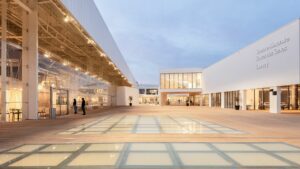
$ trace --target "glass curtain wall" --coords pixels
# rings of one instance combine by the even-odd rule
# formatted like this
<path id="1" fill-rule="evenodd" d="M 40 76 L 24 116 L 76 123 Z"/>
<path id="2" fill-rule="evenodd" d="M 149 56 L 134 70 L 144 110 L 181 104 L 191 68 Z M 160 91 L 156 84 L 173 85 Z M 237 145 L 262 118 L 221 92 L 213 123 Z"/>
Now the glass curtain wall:
<path id="1" fill-rule="evenodd" d="M 160 75 L 160 88 L 163 89 L 186 89 L 201 88 L 201 73 L 163 73 L 161 74 Z"/>
<path id="2" fill-rule="evenodd" d="M 22 97 L 22 84 L 21 80 L 22 74 L 21 69 L 22 71 L 21 62 L 21 55 L 22 51 L 18 48 L 14 47 L 10 44 L 8 44 L 7 49 L 7 60 L 6 64 L 7 66 L 6 71 L 6 75 L 8 83 L 7 82 L 6 97 L 6 110 L 5 110 L 1 107 L 0 106 L 1 113 L 5 114 L 7 120 L 10 121 L 18 121 L 22 120 L 22 102 L 23 104 Z M 1 68 L 1 63 L 0 65 L 0 71 L 2 77 Z M 1 85 L 0 83 L 1 91 L 2 89 Z M 1 48 L 0 51 L 1 53 Z M 2 100 L 1 96 L 0 97 Z"/>
<path id="3" fill-rule="evenodd" d="M 230 92 L 225 92 L 225 108 L 233 108 L 237 105 L 239 104 L 239 91 L 232 91 Z"/>
<path id="4" fill-rule="evenodd" d="M 209 96 L 207 94 L 204 94 L 200 95 L 200 106 L 209 106 Z"/>
<path id="5" fill-rule="evenodd" d="M 211 103 L 212 107 L 221 107 L 221 93 L 215 93 L 211 94 Z"/>
<path id="6" fill-rule="evenodd" d="M 270 102 L 269 93 L 269 88 L 263 88 L 261 89 L 250 89 L 246 91 L 246 109 L 249 110 L 265 110 L 269 109 L 269 100 Z"/>
<path id="7" fill-rule="evenodd" d="M 281 87 L 281 109 L 284 110 L 300 110 L 300 85 L 291 85 L 289 86 L 285 86 Z"/>
<path id="8" fill-rule="evenodd" d="M 36 112 L 40 118 L 50 118 L 50 109 L 52 108 L 56 109 L 56 115 L 67 115 L 71 109 L 73 98 L 77 98 L 77 105 L 80 106 L 82 96 L 86 99 L 88 109 L 101 106 L 105 106 L 113 96 L 108 96 L 108 89 L 110 85 L 96 79 L 74 70 L 73 68 L 63 65 L 48 58 L 39 55 L 38 91 L 38 112 Z M 8 121 L 22 121 L 22 106 L 24 105 L 22 99 L 22 80 L 21 82 L 22 73 L 21 60 L 22 50 L 16 46 L 8 45 L 7 66 L 7 74 L 6 74 L 8 82 L 7 91 L 7 110 L 2 110 L 0 111 L 6 114 Z M 54 99 L 51 105 L 51 98 Z M 54 91 L 50 91 L 51 87 Z"/>

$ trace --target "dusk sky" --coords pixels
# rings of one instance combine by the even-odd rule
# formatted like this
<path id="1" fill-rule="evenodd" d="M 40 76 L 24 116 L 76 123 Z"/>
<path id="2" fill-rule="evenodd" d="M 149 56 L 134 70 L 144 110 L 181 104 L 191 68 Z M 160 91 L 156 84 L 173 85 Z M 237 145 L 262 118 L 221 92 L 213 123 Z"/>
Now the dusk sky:
<path id="1" fill-rule="evenodd" d="M 159 80 L 159 71 L 162 69 L 179 68 L 190 68 L 197 67 L 204 68 L 259 39 L 286 24 L 300 17 L 300 0 L 95 0 L 97 6 L 130 68 L 137 81 L 141 84 L 158 84 Z"/>

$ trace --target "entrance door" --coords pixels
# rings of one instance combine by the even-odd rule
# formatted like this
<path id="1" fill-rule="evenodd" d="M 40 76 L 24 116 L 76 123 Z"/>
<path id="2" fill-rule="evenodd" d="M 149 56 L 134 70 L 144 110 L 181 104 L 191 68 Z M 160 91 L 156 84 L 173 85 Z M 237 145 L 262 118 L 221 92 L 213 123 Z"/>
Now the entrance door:
<path id="1" fill-rule="evenodd" d="M 65 89 L 58 89 L 50 87 L 50 93 L 51 109 L 50 109 L 52 117 L 53 119 L 53 114 L 54 112 L 55 116 L 60 116 L 69 114 L 69 91 Z"/>
<path id="2" fill-rule="evenodd" d="M 168 94 L 167 97 L 167 105 L 171 105 L 182 106 L 186 105 L 186 101 L 189 99 L 189 95 L 187 94 Z"/>

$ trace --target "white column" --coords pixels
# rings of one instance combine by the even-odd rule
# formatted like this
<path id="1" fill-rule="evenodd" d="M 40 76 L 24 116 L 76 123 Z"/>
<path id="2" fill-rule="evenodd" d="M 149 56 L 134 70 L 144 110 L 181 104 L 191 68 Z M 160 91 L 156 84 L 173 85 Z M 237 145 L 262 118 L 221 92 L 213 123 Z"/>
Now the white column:
<path id="1" fill-rule="evenodd" d="M 240 90 L 239 93 L 239 103 L 241 110 L 246 110 L 246 98 L 247 100 L 246 95 L 246 90 Z"/>
<path id="2" fill-rule="evenodd" d="M 23 23 L 22 27 L 23 41 L 22 64 L 22 75 L 23 91 L 22 95 L 23 103 L 23 115 L 24 119 L 37 119 L 38 117 L 38 59 L 38 4 L 37 0 L 30 0 L 27 5 L 33 10 L 30 12 L 23 11 Z"/>
<path id="3" fill-rule="evenodd" d="M 221 108 L 225 108 L 225 93 L 223 92 L 221 92 Z"/>
<path id="4" fill-rule="evenodd" d="M 212 98 L 211 94 L 208 94 L 209 103 L 209 107 L 212 107 Z"/>
<path id="5" fill-rule="evenodd" d="M 1 110 L 2 108 L 1 116 L 1 120 L 6 121 L 7 103 L 6 105 L 7 99 L 6 101 L 7 83 L 7 79 L 6 72 L 7 64 L 6 66 L 7 60 L 7 0 L 2 0 L 2 11 L 1 15 L 2 26 L 1 50 Z"/>
<path id="6" fill-rule="evenodd" d="M 270 95 L 270 113 L 280 113 L 281 111 L 281 91 L 280 87 L 271 87 L 270 90 L 271 88 Z"/>

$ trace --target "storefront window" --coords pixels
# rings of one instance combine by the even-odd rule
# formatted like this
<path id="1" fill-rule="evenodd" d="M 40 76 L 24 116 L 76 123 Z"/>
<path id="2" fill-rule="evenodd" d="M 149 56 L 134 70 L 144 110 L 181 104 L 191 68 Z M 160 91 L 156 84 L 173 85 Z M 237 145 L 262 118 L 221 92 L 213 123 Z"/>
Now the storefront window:
<path id="1" fill-rule="evenodd" d="M 237 105 L 239 104 L 239 91 L 230 91 L 232 92 L 227 92 L 223 93 L 226 95 L 224 96 L 225 100 L 224 102 L 225 104 L 225 108 L 233 108 Z"/>
<path id="2" fill-rule="evenodd" d="M 209 97 L 206 93 L 205 95 L 200 95 L 200 106 L 209 106 Z"/>
<path id="3" fill-rule="evenodd" d="M 212 107 L 221 107 L 221 93 L 215 93 L 211 94 L 211 103 Z"/>
<path id="4" fill-rule="evenodd" d="M 261 89 L 251 89 L 246 91 L 246 109 L 249 110 L 264 110 L 269 109 L 270 106 L 268 105 L 270 104 L 269 97 L 269 88 L 265 88 Z"/>
<path id="5" fill-rule="evenodd" d="M 285 86 L 281 87 L 281 109 L 284 110 L 299 110 L 300 108 L 300 85 L 293 85 L 289 86 Z"/>

